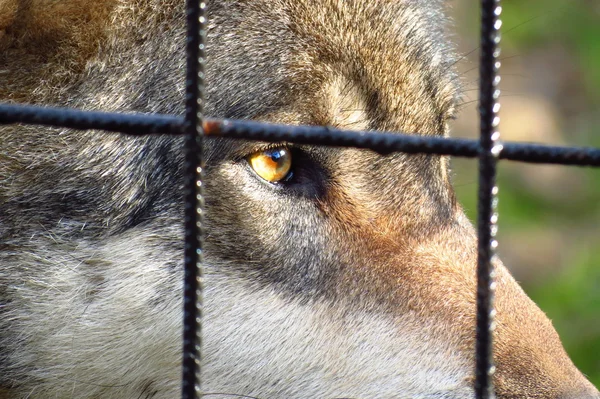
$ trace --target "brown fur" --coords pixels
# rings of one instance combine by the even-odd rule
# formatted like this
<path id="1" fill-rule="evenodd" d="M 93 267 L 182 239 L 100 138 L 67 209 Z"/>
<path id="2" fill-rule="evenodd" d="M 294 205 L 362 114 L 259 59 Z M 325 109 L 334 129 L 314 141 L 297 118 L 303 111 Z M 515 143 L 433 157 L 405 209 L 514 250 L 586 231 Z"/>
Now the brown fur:
<path id="1" fill-rule="evenodd" d="M 106 0 L 91 2 L 85 0 L 67 1 L 37 0 L 3 0 L 0 5 L 0 61 L 2 78 L 9 84 L 0 85 L 0 97 L 12 101 L 33 103 L 46 102 L 60 94 L 59 88 L 71 79 L 76 79 L 75 73 L 82 71 L 86 61 L 98 52 L 99 45 L 105 35 L 112 11 L 117 4 L 117 0 Z M 53 71 L 49 75 L 48 68 Z"/>

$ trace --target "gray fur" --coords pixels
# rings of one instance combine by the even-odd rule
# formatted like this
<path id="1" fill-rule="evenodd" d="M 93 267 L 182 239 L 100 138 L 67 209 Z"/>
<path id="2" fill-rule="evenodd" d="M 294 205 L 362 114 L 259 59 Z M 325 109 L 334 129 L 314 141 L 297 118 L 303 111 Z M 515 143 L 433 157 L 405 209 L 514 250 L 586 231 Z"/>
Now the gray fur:
<path id="1" fill-rule="evenodd" d="M 454 198 L 444 158 L 398 155 L 382 157 L 366 151 L 293 145 L 294 175 L 292 182 L 273 186 L 256 177 L 244 159 L 265 144 L 209 139 L 206 150 L 207 225 L 203 376 L 205 392 L 271 398 L 472 398 L 474 307 L 474 233 Z M 0 398 L 175 398 L 179 391 L 180 365 L 182 249 L 181 139 L 155 136 L 134 138 L 100 132 L 80 132 L 31 126 L 2 126 L 0 134 Z M 445 135 L 458 97 L 458 85 L 442 1 L 221 0 L 209 2 L 207 114 L 211 116 Z M 36 34 L 36 21 L 0 31 L 13 36 L 1 56 L 11 81 L 0 87 L 3 97 L 91 109 L 181 114 L 183 109 L 184 41 L 184 11 L 182 1 L 106 1 L 106 27 L 99 22 L 98 37 L 84 46 L 75 40 L 90 39 L 75 28 L 74 40 L 56 34 L 40 50 L 27 43 Z M 567 358 L 551 325 L 499 263 L 498 381 L 498 397 L 599 397 Z M 60 54 L 70 55 L 91 47 L 95 50 L 82 64 L 64 62 Z M 54 3 L 37 0 L 15 3 L 28 12 Z M 25 62 L 33 73 L 22 73 Z"/>

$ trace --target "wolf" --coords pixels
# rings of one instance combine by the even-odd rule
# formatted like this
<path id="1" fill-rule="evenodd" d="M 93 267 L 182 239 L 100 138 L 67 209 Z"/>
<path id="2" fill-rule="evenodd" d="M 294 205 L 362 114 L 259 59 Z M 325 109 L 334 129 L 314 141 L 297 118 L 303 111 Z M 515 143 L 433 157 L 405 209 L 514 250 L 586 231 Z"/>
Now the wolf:
<path id="1" fill-rule="evenodd" d="M 447 157 L 398 154 L 383 156 L 365 150 L 207 138 L 205 153 L 206 236 L 202 368 L 203 392 L 205 397 L 304 398 L 473 398 L 474 369 L 476 235 L 453 194 Z M 182 316 L 182 138 L 160 135 L 133 137 L 111 133 L 22 125 L 0 126 L 0 399 L 176 398 L 180 392 Z M 445 136 L 460 98 L 460 81 L 453 68 L 457 60 L 450 38 L 446 6 L 441 0 L 209 0 L 206 112 L 210 117 Z M 3 0 L 0 4 L 0 97 L 3 101 L 64 106 L 107 111 L 183 114 L 185 15 L 183 0 Z M 600 398 L 600 394 L 572 364 L 549 320 L 525 294 L 500 261 L 496 263 L 497 280 L 494 384 L 497 398 Z"/>

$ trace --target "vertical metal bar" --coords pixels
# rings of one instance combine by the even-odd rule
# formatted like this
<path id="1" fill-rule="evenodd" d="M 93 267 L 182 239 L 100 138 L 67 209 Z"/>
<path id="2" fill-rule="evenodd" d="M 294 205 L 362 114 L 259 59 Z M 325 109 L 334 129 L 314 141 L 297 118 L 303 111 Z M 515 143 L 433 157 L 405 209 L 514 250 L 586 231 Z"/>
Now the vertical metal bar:
<path id="1" fill-rule="evenodd" d="M 186 7 L 187 30 L 186 55 L 187 70 L 186 75 L 185 124 L 184 149 L 185 156 L 184 165 L 184 240 L 184 276 L 183 331 L 182 385 L 182 399 L 194 399 L 202 396 L 200 381 L 202 297 L 203 217 L 202 174 L 203 124 L 205 48 L 206 27 L 205 2 L 201 0 L 187 0 Z"/>
<path id="2" fill-rule="evenodd" d="M 495 284 L 494 279 L 494 260 L 497 243 L 495 239 L 497 216 L 496 209 L 498 188 L 496 186 L 496 166 L 498 157 L 502 147 L 498 144 L 499 106 L 498 100 L 500 93 L 497 87 L 500 79 L 497 73 L 500 66 L 499 57 L 500 28 L 501 24 L 500 17 L 501 9 L 499 0 L 481 0 L 481 45 L 480 68 L 480 151 L 479 174 L 478 231 L 477 295 L 476 362 L 475 394 L 477 399 L 490 399 L 495 397 L 493 386 L 493 376 L 495 369 L 493 361 L 494 299 Z"/>

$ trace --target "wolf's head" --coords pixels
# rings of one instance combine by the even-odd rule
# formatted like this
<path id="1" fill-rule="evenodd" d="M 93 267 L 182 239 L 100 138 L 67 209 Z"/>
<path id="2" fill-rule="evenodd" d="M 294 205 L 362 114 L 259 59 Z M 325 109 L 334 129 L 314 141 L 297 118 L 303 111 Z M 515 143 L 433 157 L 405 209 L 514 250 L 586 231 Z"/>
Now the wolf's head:
<path id="1" fill-rule="evenodd" d="M 210 139 L 206 149 L 206 268 L 202 374 L 206 396 L 277 398 L 473 398 L 476 240 L 472 227 L 454 197 L 445 157 L 400 154 L 381 156 L 364 150 Z M 26 126 L 2 127 L 0 158 L 0 380 L 7 398 L 177 398 L 181 357 L 182 201 L 181 140 L 170 137 L 133 138 L 98 132 L 82 132 Z M 346 129 L 398 131 L 443 137 L 459 95 L 452 48 L 448 43 L 440 1 L 221 0 L 209 3 L 207 114 L 221 118 L 242 118 L 290 124 L 329 125 Z M 74 11 L 88 2 L 14 1 L 6 3 L 7 22 L 4 57 L 11 84 L 0 88 L 3 97 L 106 110 L 182 113 L 184 27 L 181 1 L 97 1 L 76 19 Z M 496 392 L 499 398 L 600 398 L 569 360 L 551 324 L 499 262 L 497 266 Z"/>

